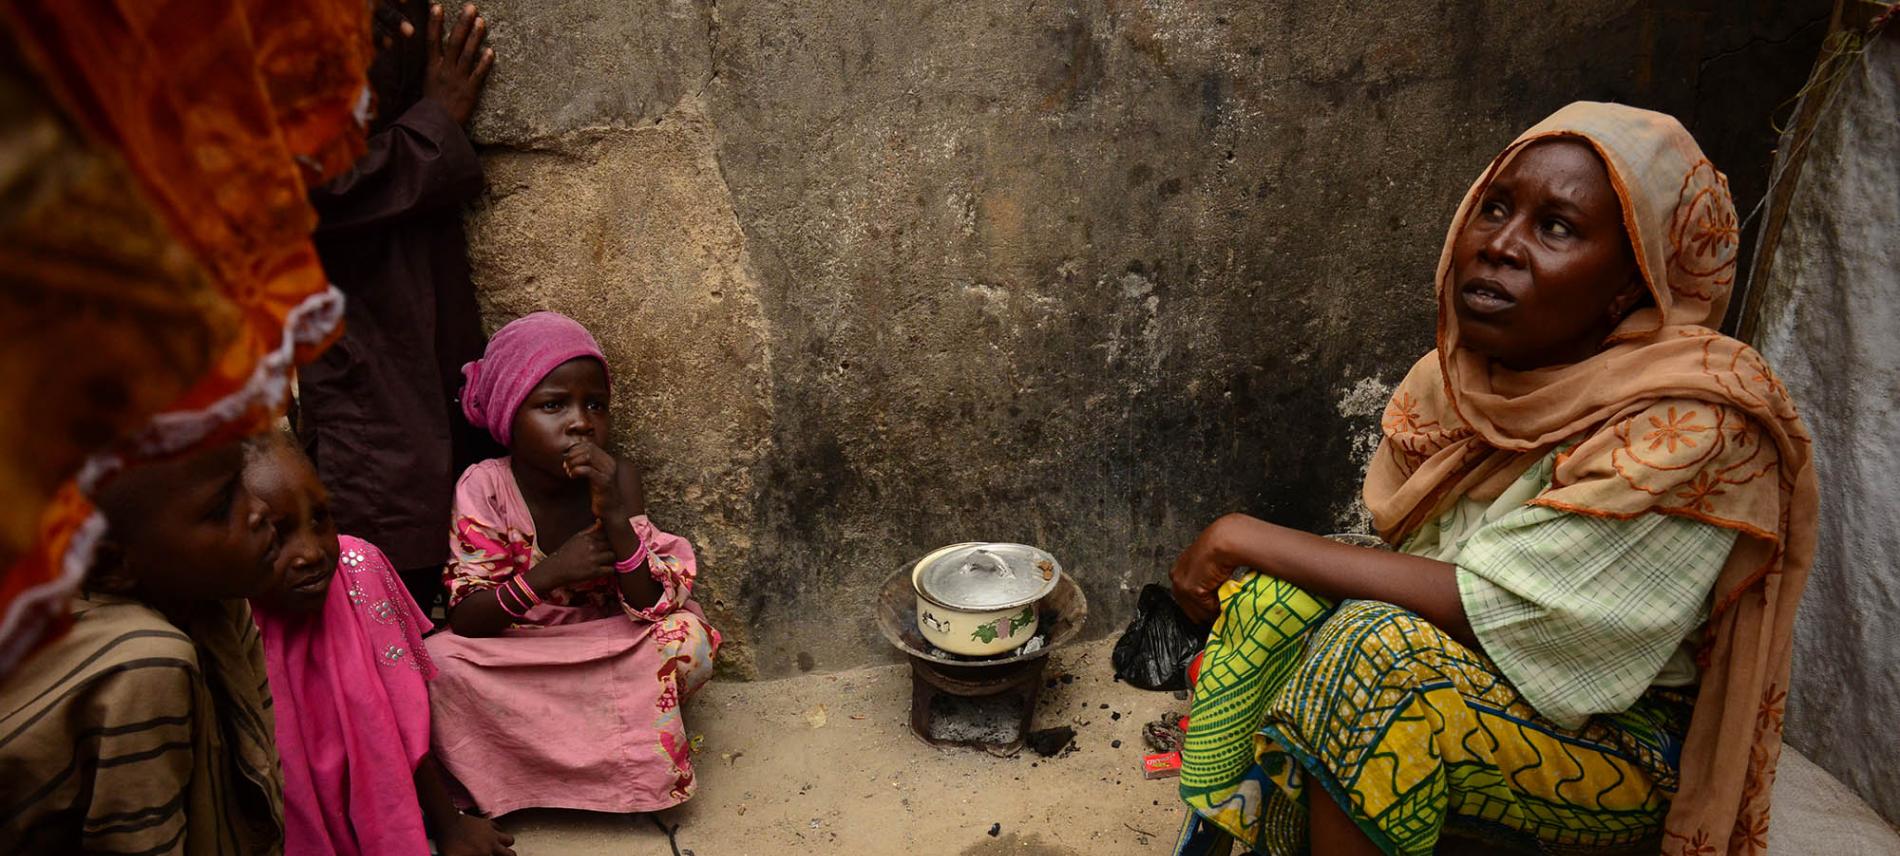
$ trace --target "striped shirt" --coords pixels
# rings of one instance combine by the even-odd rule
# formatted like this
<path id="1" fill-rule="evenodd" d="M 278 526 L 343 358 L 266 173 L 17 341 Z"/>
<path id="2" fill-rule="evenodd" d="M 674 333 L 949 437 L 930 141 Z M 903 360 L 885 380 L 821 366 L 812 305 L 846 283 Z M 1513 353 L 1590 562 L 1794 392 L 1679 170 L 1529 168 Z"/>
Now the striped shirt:
<path id="1" fill-rule="evenodd" d="M 241 601 L 206 604 L 199 613 L 177 625 L 147 605 L 98 593 L 75 599 L 71 632 L 23 662 L 0 686 L 0 853 L 217 854 L 241 855 L 281 853 L 282 786 L 272 736 L 274 727 L 261 645 L 247 606 Z"/>

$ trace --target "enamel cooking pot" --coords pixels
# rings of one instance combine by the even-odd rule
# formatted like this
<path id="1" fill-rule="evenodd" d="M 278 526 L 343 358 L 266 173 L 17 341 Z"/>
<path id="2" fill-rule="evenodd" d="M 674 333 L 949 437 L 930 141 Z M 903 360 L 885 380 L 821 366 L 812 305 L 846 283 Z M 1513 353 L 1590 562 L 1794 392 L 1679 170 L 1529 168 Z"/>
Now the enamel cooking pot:
<path id="1" fill-rule="evenodd" d="M 1001 654 L 1022 646 L 1037 634 L 1039 621 L 1037 602 L 1054 589 L 1063 571 L 1051 554 L 1029 545 L 987 542 L 966 542 L 939 548 L 914 564 L 912 575 L 918 628 L 928 643 L 953 654 L 981 657 Z"/>

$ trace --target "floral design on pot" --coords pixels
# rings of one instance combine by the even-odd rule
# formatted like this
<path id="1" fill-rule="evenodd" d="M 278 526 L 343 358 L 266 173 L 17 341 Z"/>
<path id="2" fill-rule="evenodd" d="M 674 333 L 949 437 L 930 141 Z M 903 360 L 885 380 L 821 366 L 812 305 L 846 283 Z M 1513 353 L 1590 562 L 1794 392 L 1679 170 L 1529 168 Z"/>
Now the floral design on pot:
<path id="1" fill-rule="evenodd" d="M 972 640 L 987 644 L 1000 638 L 1005 639 L 1015 638 L 1018 631 L 1028 627 L 1034 627 L 1038 621 L 1033 606 L 1023 608 L 1020 613 L 977 626 L 971 636 Z"/>

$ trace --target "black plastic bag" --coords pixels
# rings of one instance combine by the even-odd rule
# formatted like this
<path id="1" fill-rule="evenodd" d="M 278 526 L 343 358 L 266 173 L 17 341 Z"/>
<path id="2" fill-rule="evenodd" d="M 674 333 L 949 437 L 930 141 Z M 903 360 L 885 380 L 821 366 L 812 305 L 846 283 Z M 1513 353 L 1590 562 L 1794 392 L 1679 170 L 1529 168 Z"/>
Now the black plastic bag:
<path id="1" fill-rule="evenodd" d="M 1195 623 L 1176 604 L 1167 588 L 1153 583 L 1143 586 L 1138 598 L 1136 614 L 1113 650 L 1112 661 L 1116 676 L 1122 681 L 1142 689 L 1161 691 L 1186 689 L 1188 665 L 1205 644 L 1210 628 Z"/>

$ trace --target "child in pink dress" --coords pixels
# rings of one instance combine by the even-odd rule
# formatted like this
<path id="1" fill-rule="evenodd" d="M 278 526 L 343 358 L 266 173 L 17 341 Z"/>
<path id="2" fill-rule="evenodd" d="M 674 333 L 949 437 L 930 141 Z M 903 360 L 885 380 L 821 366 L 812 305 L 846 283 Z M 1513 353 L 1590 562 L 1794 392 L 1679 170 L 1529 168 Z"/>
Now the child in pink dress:
<path id="1" fill-rule="evenodd" d="M 513 856 L 512 838 L 488 820 L 459 814 L 429 752 L 430 716 L 427 681 L 434 674 L 420 637 L 431 627 L 379 549 L 362 540 L 338 534 L 323 486 L 309 460 L 287 437 L 271 434 L 248 441 L 243 483 L 265 506 L 281 545 L 274 558 L 277 585 L 252 600 L 275 704 L 275 733 L 284 774 L 285 856 L 425 856 L 432 836 L 442 856 Z"/>
<path id="2" fill-rule="evenodd" d="M 604 355 L 585 328 L 558 313 L 539 312 L 511 322 L 492 337 L 483 358 L 464 366 L 463 412 L 473 424 L 485 428 L 512 453 L 468 468 L 457 485 L 450 540 L 452 560 L 445 572 L 450 630 L 426 641 L 439 674 L 432 686 L 436 754 L 473 805 L 494 816 L 531 806 L 613 812 L 656 811 L 688 800 L 695 786 L 680 702 L 707 680 L 720 638 L 691 598 L 697 565 L 689 542 L 656 529 L 648 519 L 634 465 L 610 452 L 609 382 Z"/>

